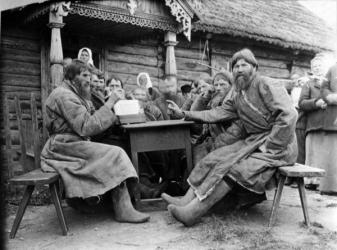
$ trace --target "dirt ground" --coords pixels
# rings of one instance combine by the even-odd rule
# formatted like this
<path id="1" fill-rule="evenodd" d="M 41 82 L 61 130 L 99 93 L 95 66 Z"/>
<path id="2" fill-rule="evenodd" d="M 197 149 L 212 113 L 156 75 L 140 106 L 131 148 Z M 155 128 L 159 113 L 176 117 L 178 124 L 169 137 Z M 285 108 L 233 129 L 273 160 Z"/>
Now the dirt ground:
<path id="1" fill-rule="evenodd" d="M 149 212 L 151 216 L 150 222 L 143 224 L 116 223 L 110 213 L 103 213 L 91 215 L 80 214 L 69 207 L 64 208 L 69 230 L 68 236 L 62 236 L 53 206 L 29 206 L 18 231 L 16 238 L 7 242 L 7 249 L 132 249 L 174 250 L 183 249 L 296 249 L 325 249 L 337 249 L 337 196 L 322 196 L 317 192 L 307 191 L 310 218 L 313 225 L 309 228 L 303 225 L 303 216 L 297 189 L 286 187 L 282 197 L 276 224 L 271 230 L 267 226 L 268 220 L 272 203 L 273 191 L 267 194 L 268 200 L 246 210 L 229 211 L 205 216 L 200 223 L 191 228 L 186 228 L 172 218 L 166 210 Z M 7 238 L 13 221 L 16 207 L 9 206 L 6 230 Z"/>

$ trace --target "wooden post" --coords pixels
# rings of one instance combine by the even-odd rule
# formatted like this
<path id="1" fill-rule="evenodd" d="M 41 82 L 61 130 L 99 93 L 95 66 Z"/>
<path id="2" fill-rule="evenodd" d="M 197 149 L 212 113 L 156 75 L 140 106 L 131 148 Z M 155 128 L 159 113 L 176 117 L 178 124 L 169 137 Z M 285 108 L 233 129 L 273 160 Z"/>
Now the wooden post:
<path id="1" fill-rule="evenodd" d="M 177 75 L 177 71 L 176 64 L 174 46 L 178 45 L 177 44 L 176 37 L 176 33 L 168 31 L 165 35 L 164 42 L 165 47 L 166 45 L 166 55 L 165 72 L 165 76 L 175 76 Z"/>
<path id="2" fill-rule="evenodd" d="M 70 3 L 60 2 L 56 2 L 58 3 L 51 4 L 50 8 L 49 17 L 49 22 L 48 26 L 51 30 L 50 58 L 50 64 L 51 88 L 48 88 L 51 90 L 60 85 L 63 79 L 63 55 L 61 37 L 61 28 L 65 25 L 63 22 L 63 17 L 68 15 L 68 11 L 70 10 Z"/>

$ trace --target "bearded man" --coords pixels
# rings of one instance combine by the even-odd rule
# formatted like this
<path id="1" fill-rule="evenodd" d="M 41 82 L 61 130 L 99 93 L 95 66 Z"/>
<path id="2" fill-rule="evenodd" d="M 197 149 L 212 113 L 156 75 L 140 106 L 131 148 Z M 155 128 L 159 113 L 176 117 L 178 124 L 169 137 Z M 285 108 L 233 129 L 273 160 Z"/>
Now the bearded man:
<path id="1" fill-rule="evenodd" d="M 252 52 L 246 48 L 232 55 L 231 63 L 237 94 L 232 97 L 221 106 L 208 111 L 182 111 L 178 106 L 171 102 L 168 108 L 172 110 L 177 117 L 209 123 L 222 122 L 234 119 L 240 119 L 246 132 L 246 137 L 232 144 L 216 149 L 198 162 L 189 177 L 188 181 L 190 188 L 183 198 L 179 199 L 163 194 L 162 197 L 169 203 L 168 210 L 176 219 L 187 226 L 191 226 L 217 202 L 231 191 L 240 188 L 255 194 L 263 194 L 273 178 L 274 174 L 278 167 L 294 164 L 297 156 L 297 146 L 295 132 L 297 113 L 286 90 L 281 83 L 274 82 L 269 78 L 261 76 L 257 73 L 258 64 Z"/>
<path id="2" fill-rule="evenodd" d="M 55 171 L 60 174 L 64 184 L 67 198 L 73 198 L 77 197 L 86 199 L 92 197 L 98 197 L 110 191 L 116 221 L 124 222 L 139 223 L 149 220 L 149 216 L 135 210 L 132 205 L 126 183 L 127 180 L 137 180 L 137 174 L 130 160 L 124 150 L 119 147 L 92 142 L 90 141 L 90 137 L 102 132 L 110 127 L 117 119 L 113 111 L 113 107 L 119 98 L 114 92 L 101 108 L 91 114 L 90 99 L 90 73 L 87 65 L 79 60 L 74 60 L 66 69 L 64 82 L 61 86 L 54 89 L 46 101 L 46 124 L 50 137 L 46 143 L 41 154 L 41 168 L 45 171 Z"/>

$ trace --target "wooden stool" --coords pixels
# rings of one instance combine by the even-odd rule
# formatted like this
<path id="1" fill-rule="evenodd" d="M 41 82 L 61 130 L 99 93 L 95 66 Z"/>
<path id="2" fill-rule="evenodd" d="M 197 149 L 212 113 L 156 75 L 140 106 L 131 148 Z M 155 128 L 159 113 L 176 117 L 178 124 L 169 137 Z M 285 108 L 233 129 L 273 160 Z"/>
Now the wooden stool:
<path id="1" fill-rule="evenodd" d="M 307 201 L 305 193 L 304 181 L 304 177 L 322 177 L 325 175 L 325 171 L 322 169 L 311 167 L 304 165 L 295 163 L 297 164 L 290 166 L 280 167 L 277 172 L 280 174 L 280 178 L 278 182 L 278 186 L 275 192 L 271 213 L 268 226 L 271 227 L 275 223 L 277 210 L 278 209 L 284 184 L 287 177 L 290 177 L 295 179 L 298 185 L 299 193 L 303 212 L 305 221 L 305 223 L 309 228 L 310 224 L 308 210 L 307 205 Z"/>
<path id="2" fill-rule="evenodd" d="M 22 185 L 26 185 L 26 188 L 14 221 L 10 234 L 10 238 L 14 238 L 18 229 L 32 194 L 36 185 L 49 185 L 49 188 L 53 202 L 55 206 L 57 214 L 62 230 L 63 235 L 67 235 L 68 228 L 67 227 L 63 212 L 58 193 L 59 176 L 58 173 L 43 172 L 43 170 L 37 169 L 30 172 L 24 174 L 20 176 L 15 177 L 10 180 L 11 184 Z"/>

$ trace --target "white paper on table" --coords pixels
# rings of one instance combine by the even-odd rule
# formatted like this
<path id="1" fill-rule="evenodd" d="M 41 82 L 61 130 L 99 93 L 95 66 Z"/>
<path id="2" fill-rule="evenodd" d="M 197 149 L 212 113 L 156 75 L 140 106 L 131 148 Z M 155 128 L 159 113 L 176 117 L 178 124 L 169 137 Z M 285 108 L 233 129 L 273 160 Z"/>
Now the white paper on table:
<path id="1" fill-rule="evenodd" d="M 114 106 L 114 110 L 116 115 L 120 116 L 123 115 L 130 115 L 139 114 L 140 112 L 140 106 L 138 100 L 119 100 Z"/>

